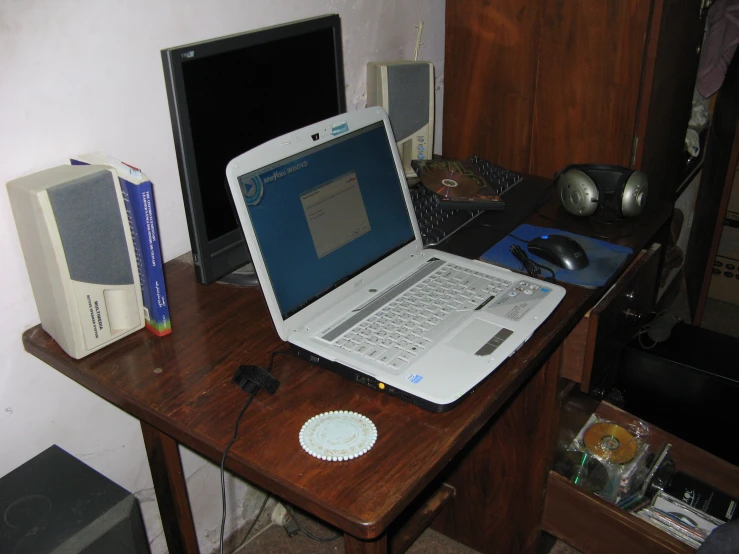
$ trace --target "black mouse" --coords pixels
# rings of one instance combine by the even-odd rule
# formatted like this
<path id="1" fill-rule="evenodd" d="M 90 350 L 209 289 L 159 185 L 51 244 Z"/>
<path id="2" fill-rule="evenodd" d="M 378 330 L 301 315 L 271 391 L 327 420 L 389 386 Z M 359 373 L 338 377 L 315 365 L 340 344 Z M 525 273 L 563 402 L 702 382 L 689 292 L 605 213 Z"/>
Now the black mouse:
<path id="1" fill-rule="evenodd" d="M 559 267 L 571 270 L 583 269 L 589 265 L 589 261 L 584 250 L 578 242 L 564 235 L 553 235 L 544 235 L 530 241 L 527 246 L 530 253 L 556 265 Z"/>

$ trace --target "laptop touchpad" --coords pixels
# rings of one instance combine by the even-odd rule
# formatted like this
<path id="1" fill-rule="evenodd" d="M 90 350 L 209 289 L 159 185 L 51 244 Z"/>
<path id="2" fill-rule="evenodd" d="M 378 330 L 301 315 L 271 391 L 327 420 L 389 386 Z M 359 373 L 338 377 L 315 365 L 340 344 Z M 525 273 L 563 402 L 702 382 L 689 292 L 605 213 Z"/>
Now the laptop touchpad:
<path id="1" fill-rule="evenodd" d="M 466 353 L 474 353 L 479 356 L 483 356 L 491 354 L 500 344 L 512 334 L 513 332 L 500 326 L 479 319 L 475 319 L 465 326 L 450 340 L 448 344 Z"/>

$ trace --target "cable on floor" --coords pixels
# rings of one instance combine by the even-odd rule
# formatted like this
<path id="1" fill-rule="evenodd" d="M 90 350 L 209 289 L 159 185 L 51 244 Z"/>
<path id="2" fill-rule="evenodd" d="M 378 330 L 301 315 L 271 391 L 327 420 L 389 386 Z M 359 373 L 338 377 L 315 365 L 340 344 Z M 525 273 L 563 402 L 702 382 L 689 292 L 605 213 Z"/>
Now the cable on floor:
<path id="1" fill-rule="evenodd" d="M 334 536 L 324 537 L 318 537 L 312 534 L 306 529 L 303 526 L 296 517 L 295 513 L 292 507 L 284 502 L 285 509 L 291 517 L 300 530 L 309 538 L 315 541 L 322 542 L 330 542 L 338 539 L 343 537 L 343 533 L 339 533 Z"/>
<path id="2" fill-rule="evenodd" d="M 275 525 L 272 521 L 267 526 L 260 530 L 257 534 L 250 538 L 248 537 L 260 518 L 271 495 L 267 493 L 261 506 L 254 520 L 245 535 L 241 543 L 233 550 L 231 554 L 237 554 L 238 551 L 242 549 L 268 529 Z"/>

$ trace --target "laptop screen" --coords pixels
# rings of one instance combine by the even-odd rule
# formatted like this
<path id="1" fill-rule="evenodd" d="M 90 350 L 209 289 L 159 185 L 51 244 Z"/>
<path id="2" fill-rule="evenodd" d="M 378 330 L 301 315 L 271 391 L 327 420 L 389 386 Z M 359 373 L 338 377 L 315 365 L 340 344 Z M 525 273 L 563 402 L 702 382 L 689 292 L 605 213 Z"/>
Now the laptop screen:
<path id="1" fill-rule="evenodd" d="M 257 241 L 282 315 L 285 319 L 351 278 L 414 240 L 414 233 L 403 194 L 390 143 L 382 122 L 378 122 L 291 157 L 239 177 L 238 181 L 251 219 Z"/>

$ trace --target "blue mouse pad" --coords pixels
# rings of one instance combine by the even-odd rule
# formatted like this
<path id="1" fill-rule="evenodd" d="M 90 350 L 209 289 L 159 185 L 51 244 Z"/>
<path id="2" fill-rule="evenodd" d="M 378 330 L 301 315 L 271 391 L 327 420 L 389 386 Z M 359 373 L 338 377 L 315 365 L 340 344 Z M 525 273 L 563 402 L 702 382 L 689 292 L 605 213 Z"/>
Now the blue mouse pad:
<path id="1" fill-rule="evenodd" d="M 523 266 L 509 251 L 511 245 L 518 244 L 534 262 L 554 270 L 556 281 L 593 288 L 603 286 L 614 273 L 625 261 L 632 252 L 630 248 L 612 244 L 596 239 L 551 228 L 545 228 L 524 224 L 493 246 L 479 258 L 483 261 L 525 273 Z M 525 242 L 514 239 L 511 234 L 525 241 L 529 241 L 541 236 L 555 234 L 567 236 L 578 242 L 584 250 L 589 260 L 589 264 L 586 268 L 579 270 L 570 270 L 559 267 L 528 252 Z M 543 276 L 549 275 L 547 271 L 542 271 Z"/>

